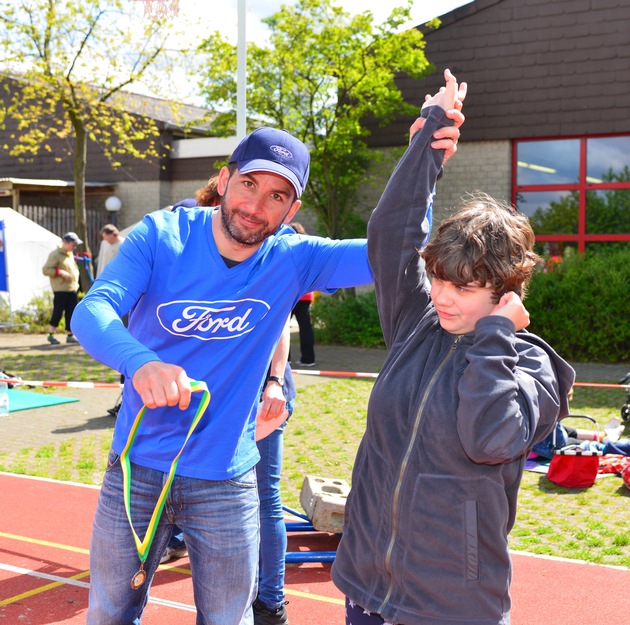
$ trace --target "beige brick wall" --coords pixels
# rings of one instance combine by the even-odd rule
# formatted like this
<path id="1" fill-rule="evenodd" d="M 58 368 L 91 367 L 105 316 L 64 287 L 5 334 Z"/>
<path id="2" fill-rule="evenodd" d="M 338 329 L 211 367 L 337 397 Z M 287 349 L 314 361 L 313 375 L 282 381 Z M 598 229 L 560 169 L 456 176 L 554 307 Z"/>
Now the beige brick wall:
<path id="1" fill-rule="evenodd" d="M 206 184 L 207 180 L 200 180 L 196 181 L 179 181 L 174 183 L 154 181 L 122 182 L 117 185 L 116 194 L 122 201 L 122 207 L 117 217 L 118 228 L 123 229 L 141 220 L 144 215 L 173 204 L 186 198 L 193 197 L 197 189 Z"/>
<path id="2" fill-rule="evenodd" d="M 509 141 L 489 141 L 485 142 L 461 142 L 457 154 L 445 166 L 444 176 L 438 184 L 434 210 L 434 223 L 439 223 L 460 201 L 467 193 L 477 190 L 485 192 L 501 200 L 510 201 L 511 193 L 511 145 Z M 367 218 L 375 206 L 390 175 L 401 154 L 401 149 L 394 148 L 387 151 L 385 160 L 372 169 L 373 179 L 362 188 L 359 195 L 358 202 L 362 214 Z"/>
<path id="3" fill-rule="evenodd" d="M 511 145 L 509 141 L 486 141 L 482 142 L 461 142 L 457 155 L 446 164 L 444 176 L 438 185 L 434 211 L 434 223 L 439 223 L 460 201 L 469 192 L 479 190 L 506 201 L 511 199 Z M 121 229 L 135 223 L 148 213 L 194 195 L 196 190 L 206 184 L 206 179 L 194 181 L 161 182 L 120 182 L 115 194 L 122 200 L 123 206 L 117 217 L 118 225 Z M 403 152 L 403 148 L 393 148 L 385 151 L 383 160 L 372 168 L 358 194 L 357 203 L 360 212 L 366 220 L 377 203 L 390 175 Z M 315 234 L 316 217 L 307 205 L 303 207 L 296 217 L 311 234 Z"/>
<path id="4" fill-rule="evenodd" d="M 484 142 L 464 142 L 460 144 L 457 154 L 446 164 L 443 178 L 438 183 L 434 214 L 434 220 L 437 225 L 453 208 L 458 206 L 467 193 L 475 191 L 482 191 L 498 199 L 509 202 L 511 195 L 511 145 L 509 141 L 486 141 Z"/>
<path id="5" fill-rule="evenodd" d="M 159 202 L 159 195 L 160 183 L 149 181 L 140 181 L 136 182 L 122 182 L 118 184 L 115 195 L 121 199 L 122 203 L 121 209 L 117 216 L 117 224 L 120 229 L 125 228 L 141 220 L 144 215 L 162 207 Z"/>

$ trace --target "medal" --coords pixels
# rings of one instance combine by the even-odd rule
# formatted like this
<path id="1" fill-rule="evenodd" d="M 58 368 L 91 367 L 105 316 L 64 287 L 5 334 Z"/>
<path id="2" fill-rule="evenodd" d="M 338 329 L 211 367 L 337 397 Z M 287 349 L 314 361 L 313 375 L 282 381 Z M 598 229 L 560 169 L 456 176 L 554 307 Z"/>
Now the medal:
<path id="1" fill-rule="evenodd" d="M 144 567 L 144 562 L 142 562 L 139 570 L 134 575 L 131 580 L 130 585 L 133 590 L 138 590 L 144 583 L 146 579 L 146 572 L 143 567 Z"/>
<path id="2" fill-rule="evenodd" d="M 126 445 L 120 455 L 120 459 L 124 484 L 123 492 L 125 508 L 129 524 L 140 560 L 140 569 L 131 577 L 130 585 L 133 590 L 139 590 L 146 581 L 147 573 L 144 569 L 144 564 L 149 554 L 150 548 L 158 526 L 159 519 L 163 510 L 170 487 L 174 478 L 177 465 L 180 457 L 189 439 L 204 413 L 210 401 L 210 394 L 205 383 L 191 380 L 191 390 L 204 392 L 201 400 L 182 446 L 172 462 L 166 482 L 163 487 L 152 515 L 143 541 L 138 537 L 133 525 L 131 515 L 131 466 L 129 458 L 129 451 L 132 446 L 146 409 L 144 405 L 137 415 L 131 429 Z"/>

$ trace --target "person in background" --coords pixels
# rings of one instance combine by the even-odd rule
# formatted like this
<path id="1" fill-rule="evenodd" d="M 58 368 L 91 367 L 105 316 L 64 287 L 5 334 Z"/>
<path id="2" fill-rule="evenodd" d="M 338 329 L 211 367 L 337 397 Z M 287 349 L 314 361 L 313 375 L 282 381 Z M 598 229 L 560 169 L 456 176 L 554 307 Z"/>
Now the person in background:
<path id="1" fill-rule="evenodd" d="M 106 266 L 117 254 L 120 246 L 125 239 L 120 233 L 117 227 L 112 224 L 107 224 L 100 229 L 102 239 L 98 256 L 96 260 L 96 278 L 100 275 Z M 122 398 L 122 392 L 112 408 L 106 409 L 109 415 L 116 418 L 120 409 Z M 125 376 L 121 373 L 120 378 L 120 383 L 124 384 L 125 380 Z M 127 323 L 126 315 L 123 319 L 123 323 Z"/>
<path id="2" fill-rule="evenodd" d="M 310 307 L 314 300 L 314 292 L 309 292 L 302 296 L 293 309 L 292 314 L 295 318 L 299 327 L 300 350 L 301 354 L 300 360 L 296 364 L 300 366 L 309 367 L 315 366 L 314 333 L 310 313 Z M 304 235 L 306 232 L 303 226 L 298 222 L 293 222 L 288 225 L 297 233 Z"/>
<path id="3" fill-rule="evenodd" d="M 392 175 L 368 225 L 368 255 L 374 274 L 378 310 L 388 354 L 369 399 L 366 429 L 353 467 L 352 486 L 346 505 L 344 530 L 332 569 L 333 582 L 346 596 L 346 624 L 359 625 L 392 623 L 410 625 L 444 625 L 461 624 L 507 625 L 510 621 L 510 559 L 507 536 L 515 521 L 518 490 L 526 458 L 533 445 L 547 436 L 559 418 L 568 414 L 568 393 L 574 381 L 575 371 L 541 339 L 524 331 L 530 320 L 522 299 L 539 257 L 533 251 L 534 233 L 526 217 L 482 194 L 442 222 L 434 238 L 420 251 L 429 229 L 426 215 L 443 162 L 444 151 L 432 148 L 434 132 L 449 123 L 446 113 L 464 99 L 466 88 L 446 69 L 445 88 L 425 102 L 420 119 L 412 125 L 410 145 Z"/>
<path id="4" fill-rule="evenodd" d="M 261 458 L 256 467 L 257 483 L 260 502 L 260 541 L 258 579 L 258 593 L 253 605 L 254 625 L 288 625 L 284 587 L 287 538 L 280 488 L 282 468 L 284 431 L 289 419 L 294 412 L 296 392 L 291 370 L 288 361 L 290 342 L 290 326 L 288 319 L 274 353 L 264 386 L 261 401 L 263 405 L 276 403 L 279 411 L 283 406 L 287 411 L 287 420 L 266 436 L 257 435 L 257 447 Z"/>
<path id="5" fill-rule="evenodd" d="M 57 345 L 61 342 L 54 336 L 60 322 L 65 315 L 65 324 L 67 331 L 66 343 L 78 343 L 71 329 L 71 320 L 78 301 L 79 279 L 79 268 L 74 258 L 74 252 L 83 241 L 73 232 L 68 232 L 62 236 L 62 244 L 50 254 L 43 268 L 43 274 L 49 277 L 53 294 L 53 308 L 49 325 L 48 342 L 53 345 Z"/>
<path id="6" fill-rule="evenodd" d="M 96 264 L 97 265 L 96 276 L 97 277 L 101 274 L 108 262 L 109 262 L 117 255 L 119 247 L 125 239 L 125 237 L 121 236 L 117 227 L 112 224 L 107 224 L 101 228 L 100 232 L 102 239 Z"/>

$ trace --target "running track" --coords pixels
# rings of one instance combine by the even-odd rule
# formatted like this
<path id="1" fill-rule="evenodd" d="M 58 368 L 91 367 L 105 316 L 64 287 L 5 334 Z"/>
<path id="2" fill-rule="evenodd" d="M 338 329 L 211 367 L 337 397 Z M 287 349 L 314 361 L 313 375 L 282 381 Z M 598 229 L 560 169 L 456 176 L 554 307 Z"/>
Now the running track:
<path id="1" fill-rule="evenodd" d="M 0 473 L 0 624 L 12 625 L 77 624 L 85 622 L 89 576 L 88 547 L 98 488 Z M 629 625 L 630 615 L 630 570 L 592 565 L 556 559 L 514 554 L 514 564 L 512 625 Z M 292 625 L 344 625 L 343 598 L 330 581 L 328 564 L 316 563 L 287 564 L 287 608 Z M 161 566 L 153 583 L 150 602 L 143 617 L 143 625 L 195 625 L 195 615 L 187 558 Z M 289 550 L 334 551 L 335 537 L 301 532 L 290 537 Z"/>

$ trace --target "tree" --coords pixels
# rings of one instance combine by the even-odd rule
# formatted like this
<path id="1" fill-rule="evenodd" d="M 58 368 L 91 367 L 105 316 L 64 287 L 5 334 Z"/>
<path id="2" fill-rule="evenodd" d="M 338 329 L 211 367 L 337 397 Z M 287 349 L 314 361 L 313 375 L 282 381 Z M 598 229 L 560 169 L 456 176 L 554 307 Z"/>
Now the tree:
<path id="1" fill-rule="evenodd" d="M 19 80 L 20 88 L 7 93 L 8 104 L 4 115 L 17 120 L 17 132 L 11 137 L 10 154 L 25 159 L 42 151 L 49 151 L 51 138 L 60 138 L 68 141 L 68 155 L 74 158 L 74 198 L 77 233 L 84 242 L 82 249 L 89 253 L 85 196 L 85 179 L 88 141 L 97 141 L 114 167 L 119 154 L 127 153 L 139 158 L 158 157 L 158 129 L 153 119 L 130 113 L 116 103 L 122 90 L 146 77 L 149 69 L 165 51 L 165 44 L 171 30 L 163 20 L 139 20 L 138 5 L 120 0 L 9 0 L 0 2 L 0 56 L 5 74 Z"/>
<path id="2" fill-rule="evenodd" d="M 396 115 L 417 113 L 420 103 L 406 104 L 394 80 L 402 73 L 418 79 L 432 68 L 424 55 L 423 35 L 417 28 L 398 33 L 400 26 L 409 21 L 412 0 L 408 0 L 406 7 L 396 8 L 382 25 L 374 26 L 371 12 L 352 16 L 332 4 L 331 0 L 300 0 L 293 6 L 283 5 L 280 11 L 264 20 L 270 30 L 270 44 L 265 46 L 250 42 L 247 48 L 247 97 L 248 131 L 264 123 L 288 130 L 311 148 L 311 173 L 304 203 L 314 209 L 325 233 L 333 237 L 356 234 L 357 216 L 352 207 L 358 188 L 364 181 L 368 167 L 379 155 L 368 148 L 366 120 L 374 119 L 385 125 Z M 200 86 L 208 107 L 214 110 L 213 132 L 222 135 L 234 134 L 236 110 L 236 49 L 217 31 L 203 42 L 199 49 L 208 56 L 207 69 Z"/>

